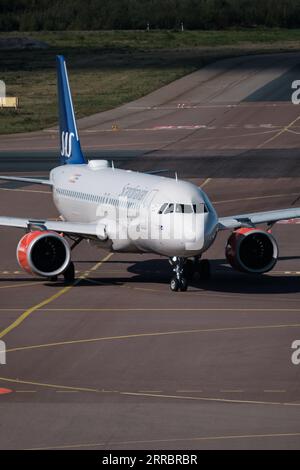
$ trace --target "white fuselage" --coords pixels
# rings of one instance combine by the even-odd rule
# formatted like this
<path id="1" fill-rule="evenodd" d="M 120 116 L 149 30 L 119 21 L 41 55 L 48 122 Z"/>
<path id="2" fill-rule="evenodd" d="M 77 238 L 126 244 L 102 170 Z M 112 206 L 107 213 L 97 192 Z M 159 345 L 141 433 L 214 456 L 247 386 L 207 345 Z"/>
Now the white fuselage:
<path id="1" fill-rule="evenodd" d="M 107 167 L 104 161 L 93 161 L 86 165 L 65 165 L 51 170 L 50 179 L 53 184 L 53 196 L 54 202 L 63 219 L 70 222 L 93 223 L 105 224 L 108 241 L 97 243 L 105 244 L 115 251 L 136 252 L 152 252 L 167 256 L 180 256 L 185 257 L 201 255 L 213 242 L 217 232 L 218 222 L 217 214 L 207 196 L 201 189 L 191 183 L 164 177 Z"/>

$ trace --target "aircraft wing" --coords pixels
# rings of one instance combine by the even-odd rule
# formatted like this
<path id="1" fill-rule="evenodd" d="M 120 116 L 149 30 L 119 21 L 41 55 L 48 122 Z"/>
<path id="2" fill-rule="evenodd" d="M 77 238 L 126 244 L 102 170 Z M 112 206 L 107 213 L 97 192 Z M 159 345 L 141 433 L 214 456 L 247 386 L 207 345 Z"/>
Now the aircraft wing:
<path id="1" fill-rule="evenodd" d="M 32 229 L 41 230 L 50 230 L 54 231 L 68 235 L 79 235 L 87 238 L 92 237 L 96 237 L 101 240 L 107 240 L 106 228 L 105 224 L 97 223 L 85 223 L 69 222 L 65 221 L 28 219 L 24 218 L 8 217 L 0 216 L 0 226 L 7 227 L 11 227 L 34 230 Z"/>
<path id="2" fill-rule="evenodd" d="M 52 186 L 53 184 L 50 180 L 34 178 L 20 177 L 16 177 L 4 176 L 0 175 L 0 180 L 10 181 L 23 182 L 31 184 L 41 184 L 45 185 Z"/>
<path id="3" fill-rule="evenodd" d="M 242 227 L 254 227 L 257 225 L 265 223 L 269 223 L 271 224 L 281 220 L 285 220 L 297 218 L 300 218 L 300 208 L 291 208 L 287 209 L 262 212 L 251 213 L 219 218 L 219 230 L 234 229 Z"/>

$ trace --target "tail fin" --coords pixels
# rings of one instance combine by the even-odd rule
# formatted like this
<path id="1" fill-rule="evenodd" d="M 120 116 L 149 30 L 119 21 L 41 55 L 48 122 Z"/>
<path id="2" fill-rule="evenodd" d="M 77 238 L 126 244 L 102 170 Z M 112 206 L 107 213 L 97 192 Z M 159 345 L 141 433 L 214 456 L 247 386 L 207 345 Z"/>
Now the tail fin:
<path id="1" fill-rule="evenodd" d="M 74 112 L 71 94 L 65 60 L 63 56 L 57 56 L 57 74 L 58 94 L 59 116 L 59 127 L 61 151 L 61 164 L 84 164 L 86 161 L 82 153 Z"/>

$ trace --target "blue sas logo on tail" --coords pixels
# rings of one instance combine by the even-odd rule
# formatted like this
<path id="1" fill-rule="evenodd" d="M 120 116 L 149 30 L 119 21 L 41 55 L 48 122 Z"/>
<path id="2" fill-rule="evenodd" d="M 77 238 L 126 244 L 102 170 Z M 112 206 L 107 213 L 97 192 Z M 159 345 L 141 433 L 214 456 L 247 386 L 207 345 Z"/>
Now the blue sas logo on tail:
<path id="1" fill-rule="evenodd" d="M 61 149 L 60 156 L 61 164 L 85 164 L 86 161 L 82 153 L 80 142 L 78 134 L 72 99 L 71 94 L 65 60 L 63 56 L 57 56 L 57 72 L 58 94 L 59 118 L 59 123 L 60 145 Z"/>
<path id="2" fill-rule="evenodd" d="M 72 154 L 72 140 L 75 136 L 73 132 L 69 133 L 69 132 L 62 131 L 61 136 L 61 157 L 63 157 L 70 158 Z"/>

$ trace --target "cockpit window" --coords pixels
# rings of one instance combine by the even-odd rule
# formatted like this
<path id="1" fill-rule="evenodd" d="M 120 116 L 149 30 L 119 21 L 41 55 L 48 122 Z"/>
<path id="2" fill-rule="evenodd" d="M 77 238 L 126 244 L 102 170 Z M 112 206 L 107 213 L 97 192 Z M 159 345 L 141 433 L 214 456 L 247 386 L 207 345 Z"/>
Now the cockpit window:
<path id="1" fill-rule="evenodd" d="M 193 213 L 193 206 L 188 204 L 176 204 L 176 212 L 179 213 Z"/>
<path id="2" fill-rule="evenodd" d="M 182 213 L 189 214 L 196 213 L 194 214 L 208 213 L 208 209 L 206 205 L 207 204 L 202 203 L 198 204 L 182 204 L 164 203 L 161 207 L 158 212 L 160 214 L 167 214 L 176 212 L 177 213 Z"/>
<path id="3" fill-rule="evenodd" d="M 172 204 L 169 204 L 167 208 L 165 209 L 164 214 L 173 213 L 174 211 L 174 204 L 170 203 Z"/>
<path id="4" fill-rule="evenodd" d="M 208 209 L 206 205 L 207 204 L 202 203 L 200 204 L 193 204 L 193 209 L 194 213 L 200 214 L 201 213 L 208 213 Z"/>
<path id="5" fill-rule="evenodd" d="M 159 210 L 159 212 L 157 213 L 162 214 L 163 213 L 165 209 L 168 205 L 167 203 L 164 203 Z"/>

